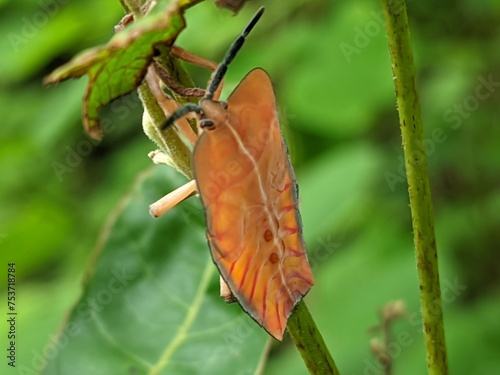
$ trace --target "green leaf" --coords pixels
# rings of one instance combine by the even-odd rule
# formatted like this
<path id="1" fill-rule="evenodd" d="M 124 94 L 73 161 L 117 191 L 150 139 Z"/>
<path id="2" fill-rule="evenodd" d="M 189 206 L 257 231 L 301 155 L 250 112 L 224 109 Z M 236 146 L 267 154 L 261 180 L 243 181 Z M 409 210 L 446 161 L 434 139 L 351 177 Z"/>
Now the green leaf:
<path id="1" fill-rule="evenodd" d="M 107 374 L 253 374 L 266 356 L 268 336 L 237 304 L 229 305 L 220 300 L 218 288 L 218 272 L 210 257 L 204 233 L 203 214 L 199 201 L 193 198 L 181 204 L 161 218 L 155 219 L 149 215 L 148 205 L 165 193 L 174 189 L 185 181 L 180 175 L 163 167 L 154 167 L 153 172 L 142 178 L 116 214 L 116 219 L 107 227 L 100 251 L 88 272 L 82 294 L 61 331 L 58 339 L 51 343 L 58 355 L 51 356 L 42 374 Z"/>
<path id="2" fill-rule="evenodd" d="M 69 62 L 56 70 L 46 77 L 45 83 L 55 83 L 71 78 L 78 78 L 86 74 L 90 77 L 84 97 L 83 121 L 85 129 L 93 138 L 100 139 L 104 133 L 99 122 L 99 109 L 113 100 L 134 90 L 142 81 L 148 67 L 152 60 L 156 45 L 172 45 L 180 32 L 186 27 L 183 10 L 201 0 L 185 0 L 168 4 L 165 0 L 159 2 L 149 14 L 123 29 L 114 36 L 107 45 L 91 48 L 78 55 Z"/>

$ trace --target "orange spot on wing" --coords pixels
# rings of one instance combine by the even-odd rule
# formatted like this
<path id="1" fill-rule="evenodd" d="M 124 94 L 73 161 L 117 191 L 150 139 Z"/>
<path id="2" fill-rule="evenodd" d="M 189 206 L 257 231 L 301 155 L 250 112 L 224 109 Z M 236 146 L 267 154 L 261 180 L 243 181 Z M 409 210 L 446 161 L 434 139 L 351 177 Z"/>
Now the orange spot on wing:
<path id="1" fill-rule="evenodd" d="M 271 253 L 269 257 L 269 261 L 274 264 L 279 262 L 279 256 L 275 253 Z"/>
<path id="2" fill-rule="evenodd" d="M 272 240 L 273 238 L 272 232 L 268 229 L 264 231 L 264 236 L 263 236 L 265 241 L 268 242 Z"/>

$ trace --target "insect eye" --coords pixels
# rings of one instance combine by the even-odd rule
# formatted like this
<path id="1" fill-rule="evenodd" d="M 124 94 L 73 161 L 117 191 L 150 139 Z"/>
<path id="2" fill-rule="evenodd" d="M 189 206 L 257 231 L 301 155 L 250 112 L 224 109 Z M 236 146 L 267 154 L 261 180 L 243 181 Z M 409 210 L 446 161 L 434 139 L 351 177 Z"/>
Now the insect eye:
<path id="1" fill-rule="evenodd" d="M 204 129 L 206 128 L 208 130 L 213 130 L 215 125 L 213 120 L 209 119 L 204 119 L 200 120 L 200 127 Z"/>

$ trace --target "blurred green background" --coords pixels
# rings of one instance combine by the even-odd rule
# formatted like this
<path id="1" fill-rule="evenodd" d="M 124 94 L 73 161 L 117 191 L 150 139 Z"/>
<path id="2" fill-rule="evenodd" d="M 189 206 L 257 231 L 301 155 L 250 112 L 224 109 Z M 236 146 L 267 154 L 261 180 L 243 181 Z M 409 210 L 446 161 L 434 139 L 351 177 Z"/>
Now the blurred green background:
<path id="1" fill-rule="evenodd" d="M 375 374 L 375 364 L 368 342 L 381 334 L 370 329 L 379 324 L 378 311 L 389 301 L 403 299 L 408 314 L 393 325 L 395 374 L 424 374 L 425 356 L 419 320 L 419 297 L 400 135 L 386 38 L 378 1 L 253 1 L 235 17 L 208 0 L 187 12 L 188 28 L 181 34 L 177 45 L 217 62 L 259 5 L 267 6 L 266 14 L 227 73 L 225 93 L 229 93 L 246 73 L 256 65 L 267 69 L 273 79 L 300 188 L 301 212 L 316 284 L 306 300 L 343 374 Z M 142 132 L 140 104 L 135 93 L 108 106 L 101 114 L 112 121 L 113 129 L 100 144 L 92 144 L 81 128 L 81 101 L 86 83 L 85 78 L 48 88 L 42 86 L 42 78 L 82 49 L 106 42 L 113 34 L 113 27 L 124 14 L 118 1 L 78 0 L 71 1 L 0 1 L 0 112 L 2 117 L 0 159 L 1 177 L 0 243 L 2 275 L 6 275 L 7 261 L 16 261 L 18 281 L 18 331 L 22 338 L 22 351 L 18 353 L 18 364 L 29 364 L 33 355 L 49 341 L 80 294 L 82 278 L 105 220 L 140 173 L 152 164 L 146 154 L 156 148 Z M 500 372 L 500 128 L 500 3 L 496 1 L 449 0 L 441 2 L 410 1 L 408 7 L 426 135 L 435 213 L 448 351 L 451 374 L 487 375 Z M 265 374 L 303 374 L 307 372 L 291 342 L 272 346 Z M 201 88 L 209 77 L 207 71 L 188 67 Z M 396 339 L 401 332 L 410 334 L 410 341 L 403 344 Z M 2 332 L 7 329 L 2 316 Z"/>

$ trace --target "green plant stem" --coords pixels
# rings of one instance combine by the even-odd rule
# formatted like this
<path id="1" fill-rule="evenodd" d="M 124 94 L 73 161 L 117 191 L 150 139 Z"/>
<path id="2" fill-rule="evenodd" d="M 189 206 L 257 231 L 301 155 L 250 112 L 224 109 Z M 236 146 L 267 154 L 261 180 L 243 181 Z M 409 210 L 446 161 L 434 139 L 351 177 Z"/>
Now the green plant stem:
<path id="1" fill-rule="evenodd" d="M 338 375 L 339 372 L 331 355 L 303 299 L 295 308 L 288 320 L 287 327 L 289 333 L 292 339 L 303 359 L 310 373 L 314 375 Z"/>
<path id="2" fill-rule="evenodd" d="M 412 219 L 419 282 L 423 324 L 427 356 L 427 363 L 428 373 L 434 375 L 448 375 L 447 357 L 444 330 L 434 225 L 434 217 L 424 140 L 421 113 L 415 78 L 415 73 L 405 4 L 404 0 L 381 0 L 384 13 L 389 44 L 402 137 Z"/>

